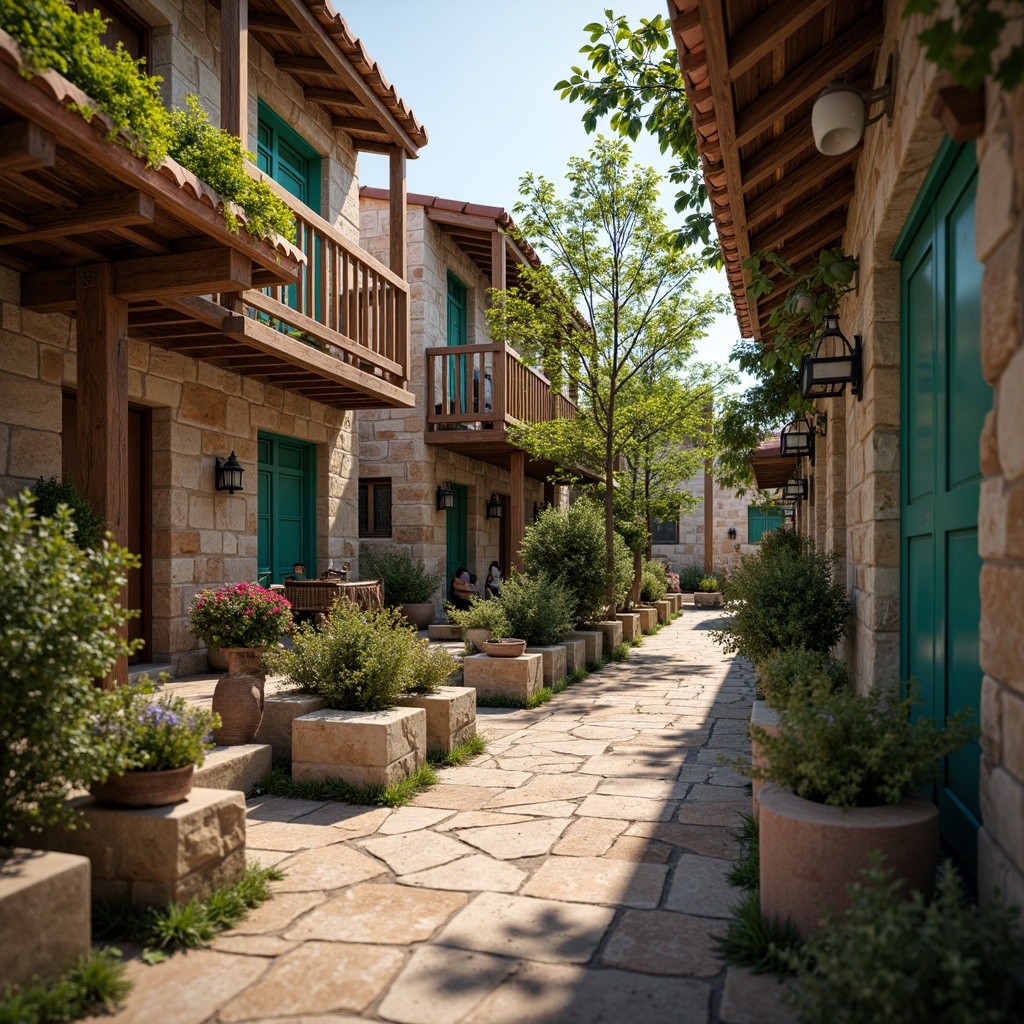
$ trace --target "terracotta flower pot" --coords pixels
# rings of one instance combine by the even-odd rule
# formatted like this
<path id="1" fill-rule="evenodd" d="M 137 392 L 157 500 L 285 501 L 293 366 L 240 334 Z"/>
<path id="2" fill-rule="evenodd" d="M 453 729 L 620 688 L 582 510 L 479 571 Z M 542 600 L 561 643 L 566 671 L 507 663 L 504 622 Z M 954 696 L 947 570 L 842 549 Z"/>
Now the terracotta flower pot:
<path id="1" fill-rule="evenodd" d="M 485 641 L 483 645 L 484 652 L 491 657 L 502 658 L 512 658 L 520 656 L 524 653 L 526 646 L 526 640 L 509 638 Z"/>
<path id="2" fill-rule="evenodd" d="M 805 939 L 818 930 L 823 908 L 829 906 L 840 912 L 850 904 L 844 887 L 861 879 L 859 872 L 868 865 L 868 852 L 881 849 L 887 867 L 894 869 L 897 877 L 904 880 L 904 893 L 915 889 L 929 895 L 935 880 L 939 834 L 938 811 L 934 804 L 919 797 L 909 797 L 895 805 L 843 809 L 805 800 L 775 784 L 764 784 L 759 793 L 760 896 L 762 913 L 778 920 L 790 919 Z"/>
<path id="3" fill-rule="evenodd" d="M 213 730 L 214 742 L 223 746 L 244 745 L 252 742 L 260 726 L 264 703 L 264 687 L 265 677 L 260 668 L 261 649 L 229 648 L 227 652 L 229 661 L 229 672 L 219 679 L 215 687 L 212 704 L 212 711 L 221 716 L 221 726 Z M 248 672 L 244 670 L 254 666 L 256 670 Z"/>
<path id="4" fill-rule="evenodd" d="M 264 679 L 266 674 L 262 664 L 262 657 L 266 652 L 266 648 L 230 647 L 222 649 L 227 661 L 227 675 L 249 675 Z"/>
<path id="5" fill-rule="evenodd" d="M 228 658 L 223 648 L 208 648 L 207 659 L 209 669 L 224 672 L 228 670 Z"/>
<path id="6" fill-rule="evenodd" d="M 96 801 L 128 807 L 145 807 L 162 806 L 179 802 L 185 798 L 192 789 L 195 765 L 191 764 L 179 768 L 157 771 L 129 771 L 122 775 L 110 776 L 105 782 L 90 784 L 89 791 Z"/>
<path id="7" fill-rule="evenodd" d="M 478 652 L 483 652 L 485 644 L 489 641 L 492 631 L 488 628 L 471 628 L 466 630 L 466 641 L 472 645 Z"/>
<path id="8" fill-rule="evenodd" d="M 403 603 L 401 607 L 401 613 L 407 620 L 419 630 L 425 629 L 433 623 L 435 612 L 433 603 Z"/>

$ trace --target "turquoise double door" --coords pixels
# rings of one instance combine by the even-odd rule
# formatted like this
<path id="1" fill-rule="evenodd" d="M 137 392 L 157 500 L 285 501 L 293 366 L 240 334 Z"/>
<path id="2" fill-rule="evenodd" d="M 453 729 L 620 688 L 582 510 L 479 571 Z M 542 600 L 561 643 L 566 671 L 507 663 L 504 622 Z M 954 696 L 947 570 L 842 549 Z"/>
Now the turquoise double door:
<path id="1" fill-rule="evenodd" d="M 316 527 L 315 446 L 310 443 L 261 431 L 258 436 L 257 545 L 258 578 L 262 584 L 281 583 L 297 563 L 305 566 L 307 576 L 317 576 Z"/>
<path id="2" fill-rule="evenodd" d="M 979 659 L 980 614 L 978 528 L 980 488 L 979 437 L 993 396 L 981 373 L 981 267 L 974 254 L 977 164 L 973 144 L 958 146 L 948 140 L 940 150 L 893 254 L 901 263 L 901 638 L 902 676 L 917 680 L 924 703 L 921 713 L 941 722 L 964 707 L 980 709 L 982 674 Z M 980 748 L 975 742 L 945 760 L 935 794 L 943 835 L 969 868 L 976 871 L 979 806 Z"/>

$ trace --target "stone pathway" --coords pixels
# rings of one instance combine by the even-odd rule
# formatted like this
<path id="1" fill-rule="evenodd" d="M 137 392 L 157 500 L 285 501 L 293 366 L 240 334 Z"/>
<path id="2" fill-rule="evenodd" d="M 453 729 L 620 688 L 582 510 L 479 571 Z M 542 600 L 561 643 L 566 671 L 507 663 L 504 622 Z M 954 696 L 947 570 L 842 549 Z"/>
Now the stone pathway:
<path id="1" fill-rule="evenodd" d="M 532 712 L 480 709 L 480 729 L 490 740 L 487 752 L 466 766 L 441 771 L 441 783 L 396 811 L 266 797 L 250 800 L 247 836 L 250 856 L 288 871 L 272 900 L 206 950 L 180 954 L 152 968 L 133 960 L 128 971 L 136 985 L 123 1012 L 102 1020 L 136 1024 L 270 1023 L 301 1024 L 370 1020 L 422 1024 L 511 1024 L 609 1022 L 651 1024 L 772 1024 L 793 1019 L 778 1005 L 774 980 L 724 966 L 711 947 L 737 894 L 723 878 L 738 849 L 730 831 L 751 800 L 743 779 L 719 757 L 750 756 L 746 731 L 753 693 L 753 673 L 708 640 L 713 612 L 691 608 L 621 663 L 614 663 Z"/>

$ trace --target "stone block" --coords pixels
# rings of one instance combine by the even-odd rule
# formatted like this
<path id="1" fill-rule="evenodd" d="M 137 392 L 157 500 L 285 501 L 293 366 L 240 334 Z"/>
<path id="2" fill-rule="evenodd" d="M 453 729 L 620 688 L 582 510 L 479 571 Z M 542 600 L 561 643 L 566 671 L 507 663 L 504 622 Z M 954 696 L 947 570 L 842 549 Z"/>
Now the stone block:
<path id="1" fill-rule="evenodd" d="M 45 978 L 54 977 L 73 965 L 79 956 L 87 954 L 90 946 L 90 863 L 84 856 L 17 848 L 12 856 L 0 863 L 0 985 L 25 985 L 35 975 Z"/>
<path id="2" fill-rule="evenodd" d="M 654 602 L 658 622 L 663 624 L 668 622 L 671 617 L 671 608 L 670 603 L 663 599 L 658 601 Z"/>
<path id="3" fill-rule="evenodd" d="M 602 644 L 604 652 L 609 652 L 618 647 L 621 646 L 623 638 L 623 627 L 621 622 L 617 619 L 598 622 L 594 624 L 595 628 L 602 634 Z"/>
<path id="4" fill-rule="evenodd" d="M 670 601 L 674 612 L 680 612 L 682 605 L 682 595 L 679 593 L 672 593 L 665 596 Z"/>
<path id="5" fill-rule="evenodd" d="M 270 744 L 251 743 L 237 746 L 215 748 L 206 754 L 203 765 L 197 769 L 194 778 L 194 786 L 213 789 L 236 790 L 246 793 L 270 772 L 272 764 L 272 748 Z"/>
<path id="6" fill-rule="evenodd" d="M 92 895 L 95 900 L 127 895 L 135 906 L 163 906 L 170 900 L 180 904 L 240 878 L 245 868 L 245 797 L 239 791 L 195 787 L 184 801 L 168 806 L 133 809 L 98 803 L 88 796 L 77 797 L 70 802 L 85 817 L 81 827 L 71 830 L 51 826 L 38 836 L 39 847 L 88 857 L 92 870 Z"/>
<path id="7" fill-rule="evenodd" d="M 697 607 L 720 607 L 722 603 L 721 593 L 717 592 L 696 592 L 694 595 L 694 605 Z"/>
<path id="8" fill-rule="evenodd" d="M 398 700 L 398 706 L 424 709 L 426 716 L 426 740 L 427 750 L 448 753 L 456 747 L 472 738 L 476 732 L 476 691 L 470 687 L 441 686 L 435 694 L 406 696 Z"/>
<path id="9" fill-rule="evenodd" d="M 508 696 L 527 699 L 543 687 L 543 659 L 541 654 L 525 654 L 516 658 L 492 658 L 487 655 L 482 654 L 465 657 L 463 664 L 465 685 L 475 688 L 478 696 L 486 698 L 502 696 Z"/>
<path id="10" fill-rule="evenodd" d="M 433 641 L 458 641 L 462 639 L 462 630 L 460 626 L 453 624 L 442 623 L 444 624 L 433 624 L 428 627 L 428 638 Z"/>
<path id="11" fill-rule="evenodd" d="M 595 663 L 600 661 L 603 641 L 603 635 L 598 631 L 577 631 L 570 634 L 570 639 L 575 640 L 581 640 L 585 641 L 586 659 L 587 663 Z"/>
<path id="12" fill-rule="evenodd" d="M 752 708 L 750 724 L 754 726 L 758 726 L 771 736 L 778 735 L 780 725 L 777 713 L 765 700 L 754 700 Z M 767 760 L 758 741 L 752 737 L 751 746 L 751 761 L 752 767 L 763 768 L 767 767 Z M 752 778 L 752 812 L 754 817 L 758 818 L 758 793 L 764 783 L 762 779 Z"/>
<path id="13" fill-rule="evenodd" d="M 639 614 L 635 612 L 629 612 L 625 613 L 617 613 L 616 617 L 621 625 L 622 631 L 622 638 L 624 641 L 634 639 L 641 635 L 641 627 Z"/>
<path id="14" fill-rule="evenodd" d="M 295 718 L 292 729 L 293 779 L 312 780 L 334 778 L 356 786 L 391 785 L 415 773 L 425 764 L 427 745 L 427 717 L 423 708 L 397 707 L 385 711 L 363 712 L 325 709 Z"/>
<path id="15" fill-rule="evenodd" d="M 543 677 L 544 686 L 552 686 L 563 679 L 566 675 L 566 652 L 564 647 L 560 646 L 526 647 L 526 653 L 541 654 L 543 661 L 542 669 Z"/>
<path id="16" fill-rule="evenodd" d="M 265 696 L 262 720 L 254 740 L 255 743 L 268 744 L 273 748 L 273 757 L 290 758 L 292 753 L 292 724 L 295 719 L 323 709 L 326 702 L 323 698 L 312 694 L 300 693 L 278 693 Z"/>
<path id="17" fill-rule="evenodd" d="M 636 609 L 638 615 L 640 616 L 641 628 L 644 633 L 649 632 L 657 624 L 658 618 L 657 609 L 653 607 L 641 607 Z"/>
<path id="18" fill-rule="evenodd" d="M 586 644 L 584 640 L 579 640 L 567 639 L 557 646 L 564 647 L 566 654 L 566 670 L 567 674 L 586 668 Z"/>

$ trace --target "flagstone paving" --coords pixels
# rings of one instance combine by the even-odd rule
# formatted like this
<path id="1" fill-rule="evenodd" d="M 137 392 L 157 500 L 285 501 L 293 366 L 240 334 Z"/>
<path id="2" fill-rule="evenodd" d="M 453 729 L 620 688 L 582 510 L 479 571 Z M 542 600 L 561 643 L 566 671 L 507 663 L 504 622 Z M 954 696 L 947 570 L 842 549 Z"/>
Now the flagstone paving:
<path id="1" fill-rule="evenodd" d="M 441 771 L 439 784 L 396 811 L 266 797 L 248 801 L 248 855 L 286 871 L 274 898 L 205 950 L 181 954 L 153 967 L 132 960 L 128 971 L 136 986 L 113 1024 L 323 1024 L 370 1020 L 418 1024 L 527 1024 L 603 1022 L 654 1024 L 787 1024 L 794 1018 L 778 1002 L 776 981 L 726 966 L 714 955 L 713 937 L 722 933 L 737 893 L 724 879 L 739 850 L 732 831 L 751 801 L 742 777 L 719 759 L 750 756 L 746 727 L 753 695 L 753 672 L 709 641 L 715 612 L 692 608 L 620 663 L 613 663 L 536 710 L 480 709 L 479 728 L 489 741 L 487 752 L 465 766 Z"/>

